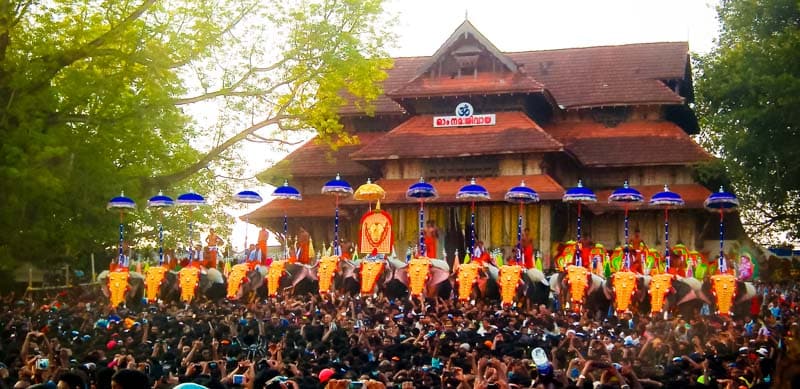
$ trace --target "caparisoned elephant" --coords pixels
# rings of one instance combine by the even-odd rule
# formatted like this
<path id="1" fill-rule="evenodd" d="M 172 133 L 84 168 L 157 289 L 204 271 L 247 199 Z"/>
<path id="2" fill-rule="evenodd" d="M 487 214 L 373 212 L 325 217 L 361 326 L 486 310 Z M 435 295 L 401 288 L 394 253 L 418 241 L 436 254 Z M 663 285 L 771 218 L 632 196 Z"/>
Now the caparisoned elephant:
<path id="1" fill-rule="evenodd" d="M 124 300 L 125 304 L 137 306 L 140 305 L 144 295 L 144 275 L 134 271 L 129 271 L 128 274 L 127 287 L 125 291 Z M 110 272 L 105 270 L 97 276 L 97 280 L 100 284 L 104 295 L 108 298 L 110 298 L 112 290 L 110 290 L 108 285 Z"/>

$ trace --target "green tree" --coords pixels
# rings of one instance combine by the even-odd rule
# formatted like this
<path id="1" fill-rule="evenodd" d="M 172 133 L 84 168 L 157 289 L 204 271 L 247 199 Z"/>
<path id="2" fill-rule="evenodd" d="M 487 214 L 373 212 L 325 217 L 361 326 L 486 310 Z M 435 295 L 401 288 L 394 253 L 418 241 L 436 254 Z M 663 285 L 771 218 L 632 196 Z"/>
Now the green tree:
<path id="1" fill-rule="evenodd" d="M 227 0 L 56 0 L 45 2 L 29 0 L 0 0 L 0 205 L 0 267 L 9 267 L 23 259 L 43 264 L 87 258 L 90 252 L 107 259 L 116 243 L 115 216 L 104 210 L 106 202 L 122 190 L 137 201 L 140 211 L 126 217 L 128 234 L 137 244 L 153 243 L 157 214 L 143 210 L 147 199 L 161 190 L 173 197 L 191 188 L 207 196 L 215 206 L 194 213 L 193 219 L 202 225 L 229 223 L 220 205 L 228 204 L 235 185 L 220 176 L 237 176 L 243 157 L 238 153 L 241 143 L 250 140 L 278 146 L 295 130 L 314 129 L 326 140 L 344 140 L 336 113 L 349 100 L 366 105 L 381 93 L 378 86 L 391 62 L 382 49 L 387 38 L 381 0 L 303 0 L 295 1 Z M 185 211 L 171 211 L 164 219 L 171 243 L 186 240 L 187 218 Z"/>
<path id="2" fill-rule="evenodd" d="M 714 49 L 707 55 L 699 57 L 697 64 L 697 109 L 704 132 L 702 136 L 708 148 L 719 156 L 732 183 L 733 189 L 741 199 L 743 220 L 749 233 L 763 243 L 773 243 L 782 239 L 797 240 L 800 236 L 800 61 L 800 4 L 795 0 L 723 0 L 717 9 L 721 30 Z"/>

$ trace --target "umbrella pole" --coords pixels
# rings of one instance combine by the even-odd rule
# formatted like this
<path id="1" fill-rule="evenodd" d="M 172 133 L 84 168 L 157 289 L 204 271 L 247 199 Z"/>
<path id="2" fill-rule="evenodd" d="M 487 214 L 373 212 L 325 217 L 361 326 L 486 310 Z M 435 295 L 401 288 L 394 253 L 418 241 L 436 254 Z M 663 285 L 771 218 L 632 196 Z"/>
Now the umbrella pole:
<path id="1" fill-rule="evenodd" d="M 124 214 L 121 210 L 120 215 L 119 234 L 118 251 L 118 255 L 117 266 L 121 266 L 123 262 L 124 252 L 123 253 L 124 233 L 124 224 L 123 222 L 124 218 Z"/>
<path id="2" fill-rule="evenodd" d="M 246 222 L 245 229 L 244 239 L 244 243 L 245 253 L 247 250 L 248 246 L 247 241 L 248 243 L 248 233 L 249 217 L 246 217 L 245 222 Z M 247 262 L 247 257 L 246 260 Z"/>
<path id="3" fill-rule="evenodd" d="M 522 236 L 523 214 L 523 205 L 521 202 L 519 205 L 518 218 L 517 233 L 517 237 L 516 256 L 515 254 L 517 265 L 522 263 L 523 256 L 521 242 Z"/>
<path id="4" fill-rule="evenodd" d="M 670 266 L 670 261 L 669 236 L 669 222 L 668 209 L 669 208 L 665 207 L 665 272 L 669 272 Z"/>
<path id="5" fill-rule="evenodd" d="M 582 266 L 581 249 L 580 245 L 581 235 L 581 207 L 582 203 L 578 201 L 577 206 L 577 236 L 575 256 L 575 266 Z"/>
<path id="6" fill-rule="evenodd" d="M 163 257 L 164 253 L 163 248 L 163 214 L 160 210 L 159 213 L 159 266 L 163 266 Z"/>
<path id="7" fill-rule="evenodd" d="M 423 201 L 420 201 L 419 218 L 419 241 L 418 248 L 419 246 L 418 256 L 425 256 L 427 257 L 425 244 L 424 239 L 424 205 Z"/>
<path id="8" fill-rule="evenodd" d="M 719 267 L 719 273 L 722 274 L 727 273 L 727 265 L 725 260 L 723 248 L 724 240 L 724 228 L 723 224 L 724 218 L 724 213 L 721 207 L 719 212 L 720 218 L 720 235 L 719 233 L 720 239 L 720 243 L 719 241 L 720 246 Z"/>
<path id="9" fill-rule="evenodd" d="M 627 271 L 630 271 L 630 258 L 629 235 L 629 228 L 628 207 L 626 203 L 624 210 L 624 228 L 625 244 L 624 249 L 625 267 Z"/>
<path id="10" fill-rule="evenodd" d="M 192 215 L 192 211 L 190 207 L 189 212 L 189 243 L 188 250 L 189 258 L 189 262 L 190 266 L 192 264 L 194 260 L 193 249 L 193 239 L 192 234 L 193 230 Z"/>
<path id="11" fill-rule="evenodd" d="M 284 213 L 283 225 L 284 239 L 284 244 L 285 248 L 284 255 L 284 259 L 288 258 L 289 257 L 289 253 L 288 232 L 288 217 L 286 213 Z"/>
<path id="12" fill-rule="evenodd" d="M 471 204 L 471 212 L 470 235 L 470 253 L 473 257 L 476 253 L 474 252 L 476 236 L 475 231 L 475 205 L 474 200 Z"/>
<path id="13" fill-rule="evenodd" d="M 333 255 L 339 255 L 338 253 L 339 249 L 338 238 L 339 216 L 339 207 L 338 209 L 339 198 L 338 193 L 335 197 L 335 211 L 334 230 Z"/>

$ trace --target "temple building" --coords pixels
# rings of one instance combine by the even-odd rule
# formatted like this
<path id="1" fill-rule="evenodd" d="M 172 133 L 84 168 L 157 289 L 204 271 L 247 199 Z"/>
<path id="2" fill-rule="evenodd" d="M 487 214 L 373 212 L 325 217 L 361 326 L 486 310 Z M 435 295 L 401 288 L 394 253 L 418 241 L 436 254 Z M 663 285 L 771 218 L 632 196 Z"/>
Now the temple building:
<path id="1" fill-rule="evenodd" d="M 667 42 L 520 52 L 501 52 L 469 22 L 465 20 L 432 56 L 396 58 L 383 85 L 384 94 L 375 101 L 374 115 L 349 105 L 340 112 L 345 129 L 358 137 L 359 143 L 334 149 L 311 140 L 261 175 L 263 180 L 278 186 L 286 179 L 303 193 L 303 201 L 275 200 L 246 216 L 249 221 L 282 233 L 284 213 L 288 216 L 290 238 L 300 225 L 309 231 L 317 250 L 333 240 L 334 198 L 320 194 L 322 185 L 339 174 L 355 188 L 371 179 L 388 192 L 380 206 L 393 216 L 396 253 L 403 255 L 418 242 L 418 203 L 405 197 L 407 188 L 422 177 L 437 188 L 440 197 L 426 205 L 426 219 L 434 221 L 440 231 L 439 252 L 463 252 L 470 205 L 455 198 L 456 192 L 472 178 L 490 191 L 490 200 L 476 203 L 476 236 L 488 247 L 509 251 L 517 242 L 517 205 L 504 202 L 504 193 L 523 182 L 538 193 L 542 201 L 524 207 L 524 224 L 546 261 L 557 243 L 575 238 L 576 206 L 561 202 L 565 189 L 576 185 L 579 179 L 597 194 L 598 202 L 583 208 L 583 233 L 610 249 L 623 242 L 623 209 L 607 202 L 609 194 L 626 180 L 648 199 L 666 186 L 683 196 L 686 206 L 670 213 L 670 242 L 712 252 L 718 220 L 703 209 L 703 202 L 711 191 L 696 181 L 694 167 L 713 158 L 689 136 L 698 132 L 698 123 L 691 106 L 693 90 L 687 42 Z M 664 212 L 644 204 L 631 210 L 631 236 L 637 229 L 643 241 L 652 247 L 664 247 Z M 351 199 L 340 200 L 343 238 L 356 239 L 359 219 L 371 205 Z"/>

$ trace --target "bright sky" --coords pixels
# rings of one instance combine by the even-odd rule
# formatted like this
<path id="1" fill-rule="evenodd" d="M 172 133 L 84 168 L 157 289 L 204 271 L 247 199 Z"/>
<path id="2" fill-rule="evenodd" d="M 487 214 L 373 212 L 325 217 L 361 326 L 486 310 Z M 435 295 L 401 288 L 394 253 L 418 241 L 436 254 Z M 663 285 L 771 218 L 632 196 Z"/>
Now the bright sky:
<path id="1" fill-rule="evenodd" d="M 712 0 L 562 0 L 558 1 L 524 0 L 389 0 L 387 11 L 397 16 L 395 31 L 398 37 L 396 47 L 388 49 L 391 56 L 431 56 L 463 21 L 466 13 L 470 22 L 502 51 L 519 51 L 666 41 L 688 41 L 692 52 L 705 53 L 710 50 L 719 27 L 716 18 L 715 5 L 719 2 Z M 234 227 L 231 241 L 238 250 L 243 246 L 246 227 L 251 244 L 257 235 L 257 228 L 238 221 Z M 274 187 L 255 188 L 267 200 Z M 257 209 L 264 203 L 234 211 L 238 215 Z M 251 166 L 253 172 L 262 171 L 267 166 Z"/>

